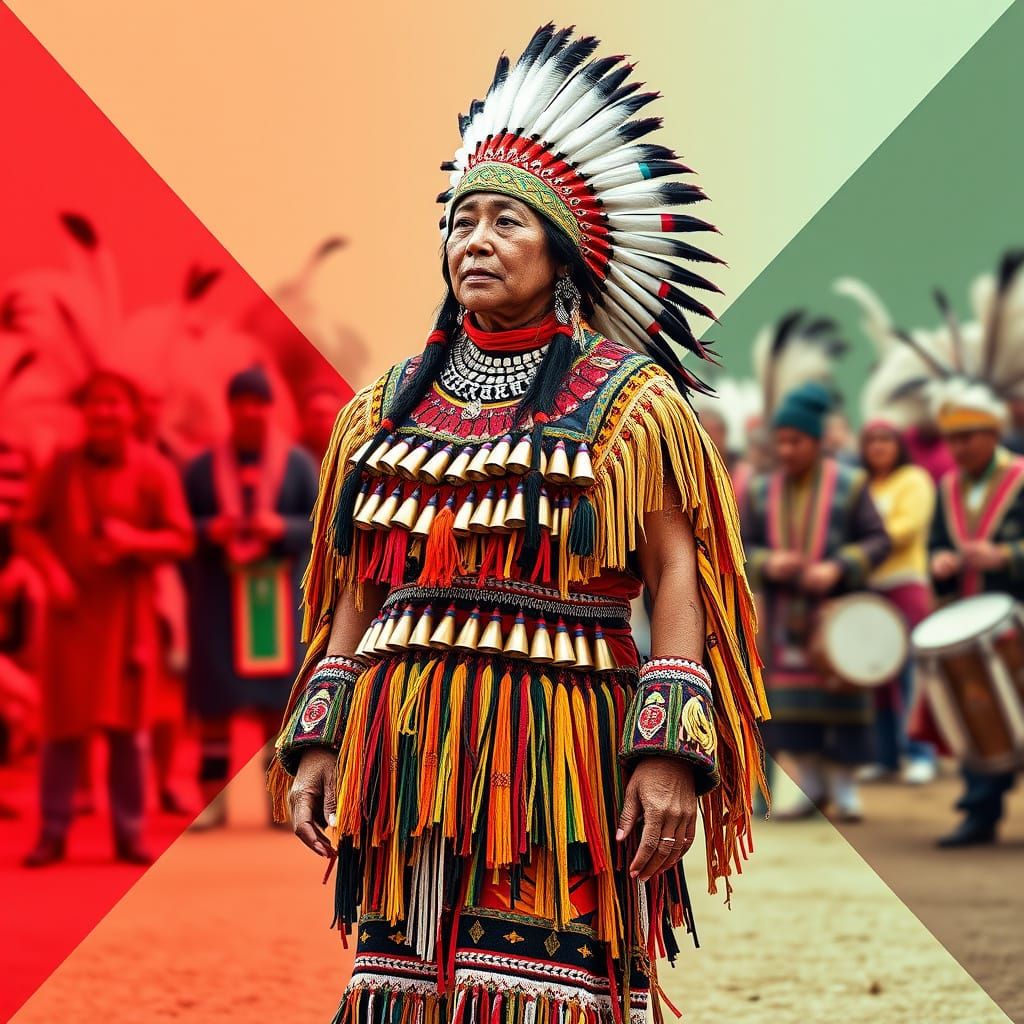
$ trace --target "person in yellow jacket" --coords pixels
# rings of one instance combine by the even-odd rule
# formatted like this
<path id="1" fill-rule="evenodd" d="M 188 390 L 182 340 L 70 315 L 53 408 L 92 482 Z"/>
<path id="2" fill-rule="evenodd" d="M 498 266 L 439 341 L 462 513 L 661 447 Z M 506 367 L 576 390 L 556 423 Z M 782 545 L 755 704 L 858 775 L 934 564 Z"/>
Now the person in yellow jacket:
<path id="1" fill-rule="evenodd" d="M 893 544 L 890 554 L 868 579 L 871 587 L 892 602 L 902 614 L 910 630 L 929 613 L 934 602 L 928 574 L 928 536 L 936 498 L 936 488 L 926 469 L 912 463 L 899 427 L 880 418 L 865 424 L 860 437 L 861 460 L 869 475 L 869 491 Z M 876 713 L 875 720 L 877 763 L 864 773 L 870 777 L 896 776 L 903 760 L 903 780 L 914 785 L 933 781 L 936 771 L 935 749 L 927 743 L 909 738 L 906 725 L 914 698 L 914 676 L 909 660 L 897 678 L 876 690 Z"/>

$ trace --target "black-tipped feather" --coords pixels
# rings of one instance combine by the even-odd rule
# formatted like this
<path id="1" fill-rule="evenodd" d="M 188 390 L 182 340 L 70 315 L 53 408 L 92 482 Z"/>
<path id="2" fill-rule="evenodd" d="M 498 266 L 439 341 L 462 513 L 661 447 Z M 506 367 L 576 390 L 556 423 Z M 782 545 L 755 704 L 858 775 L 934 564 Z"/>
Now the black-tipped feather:
<path id="1" fill-rule="evenodd" d="M 0 331 L 12 333 L 20 332 L 24 328 L 23 317 L 23 310 L 19 303 L 20 295 L 15 291 L 11 291 L 5 295 L 0 303 Z"/>
<path id="2" fill-rule="evenodd" d="M 82 215 L 72 212 L 61 212 L 60 221 L 71 236 L 83 247 L 92 250 L 98 245 L 98 237 L 90 221 Z"/>
<path id="3" fill-rule="evenodd" d="M 555 24 L 550 22 L 536 31 L 517 62 L 518 65 L 531 66 L 536 62 L 545 51 L 555 32 Z"/>
<path id="4" fill-rule="evenodd" d="M 902 382 L 890 392 L 887 399 L 887 403 L 901 400 L 915 395 L 932 383 L 932 377 L 916 377 Z"/>
<path id="5" fill-rule="evenodd" d="M 892 335 L 913 350 L 933 371 L 939 379 L 948 379 L 953 375 L 948 367 L 939 360 L 913 337 L 910 333 L 901 328 L 893 328 Z"/>
<path id="6" fill-rule="evenodd" d="M 662 117 L 648 117 L 627 122 L 618 129 L 616 133 L 622 144 L 627 144 L 655 131 L 662 127 L 663 121 Z"/>
<path id="7" fill-rule="evenodd" d="M 948 327 L 950 333 L 952 354 L 955 368 L 960 373 L 966 372 L 964 339 L 962 335 L 959 322 L 945 293 L 936 287 L 933 291 L 933 297 Z"/>
<path id="8" fill-rule="evenodd" d="M 684 309 L 715 321 L 718 319 L 716 315 L 711 309 L 676 286 L 671 284 L 665 284 L 665 297 Z"/>
<path id="9" fill-rule="evenodd" d="M 560 75 L 566 77 L 577 68 L 593 54 L 599 44 L 597 37 L 587 36 L 573 43 L 562 52 L 557 59 L 556 66 Z"/>
<path id="10" fill-rule="evenodd" d="M 219 268 L 211 268 L 204 270 L 197 265 L 193 265 L 189 270 L 186 279 L 184 294 L 185 300 L 190 303 L 202 297 L 221 276 L 223 271 Z"/>
<path id="11" fill-rule="evenodd" d="M 34 349 L 29 349 L 22 353 L 15 361 L 8 370 L 4 378 L 0 383 L 0 394 L 2 394 L 28 369 L 35 363 L 38 357 L 38 353 Z"/>
<path id="12" fill-rule="evenodd" d="M 1024 263 L 1024 249 L 1012 249 L 1004 253 L 1001 259 L 997 277 L 997 286 L 989 321 L 986 326 L 984 339 L 981 372 L 986 379 L 991 376 L 995 363 L 999 342 L 999 333 L 1001 329 L 1005 296 L 1018 272 Z"/>
<path id="13" fill-rule="evenodd" d="M 492 95 L 501 87 L 507 79 L 510 67 L 510 61 L 506 54 L 502 54 L 497 61 L 494 74 L 490 85 L 487 92 L 488 97 Z M 483 105 L 482 101 L 474 100 L 470 107 L 471 116 L 478 112 L 473 110 L 473 106 L 477 104 Z"/>
<path id="14" fill-rule="evenodd" d="M 613 68 L 622 62 L 623 58 L 621 55 L 604 57 L 595 59 L 585 66 L 580 73 L 592 86 L 596 86 L 599 81 Z"/>

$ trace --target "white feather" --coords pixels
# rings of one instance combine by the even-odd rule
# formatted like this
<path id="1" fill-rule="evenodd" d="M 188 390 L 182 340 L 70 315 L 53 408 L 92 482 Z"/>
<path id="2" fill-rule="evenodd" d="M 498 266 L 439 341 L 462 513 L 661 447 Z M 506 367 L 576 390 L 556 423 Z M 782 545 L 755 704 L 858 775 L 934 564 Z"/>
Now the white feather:
<path id="1" fill-rule="evenodd" d="M 612 229 L 611 240 L 617 252 L 624 255 L 631 253 L 642 260 L 644 253 L 666 256 L 674 256 L 672 240 L 663 237 L 659 234 L 647 233 L 650 226 L 645 220 L 642 231 L 627 229 Z"/>
<path id="2" fill-rule="evenodd" d="M 658 232 L 662 231 L 662 215 L 657 213 L 641 213 L 639 214 L 610 214 L 608 218 L 610 230 L 616 232 L 634 232 L 639 233 Z"/>
<path id="3" fill-rule="evenodd" d="M 792 331 L 780 353 L 772 357 L 771 348 L 775 332 L 775 327 L 765 327 L 756 336 L 753 348 L 753 360 L 755 372 L 765 397 L 764 404 L 766 417 L 770 417 L 782 398 L 797 387 L 809 381 L 828 382 L 832 379 L 834 367 L 833 362 L 821 344 L 796 330 Z"/>
<path id="4" fill-rule="evenodd" d="M 623 165 L 589 178 L 590 185 L 603 196 L 610 191 L 621 187 L 648 180 L 644 175 L 639 163 L 634 162 Z"/>
<path id="5" fill-rule="evenodd" d="M 547 108 L 537 119 L 532 128 L 532 133 L 545 137 L 548 129 L 558 118 L 582 97 L 592 90 L 596 92 L 594 85 L 586 73 L 587 69 L 595 62 L 591 61 L 583 68 L 577 69 L 551 101 Z"/>
<path id="6" fill-rule="evenodd" d="M 577 160 L 578 169 L 580 173 L 589 178 L 594 179 L 603 173 L 630 166 L 638 167 L 646 152 L 643 144 L 632 143 L 616 148 L 606 155 L 586 160 Z"/>
<path id="7" fill-rule="evenodd" d="M 570 107 L 548 126 L 543 135 L 549 145 L 561 149 L 562 140 L 568 137 L 606 107 L 608 99 L 598 88 L 592 88 L 586 92 Z"/>
<path id="8" fill-rule="evenodd" d="M 844 277 L 835 281 L 833 289 L 836 293 L 852 299 L 859 305 L 863 314 L 861 325 L 865 333 L 875 345 L 877 355 L 882 355 L 893 345 L 901 344 L 894 334 L 894 327 L 891 317 L 878 295 L 864 282 L 851 277 Z"/>
<path id="9" fill-rule="evenodd" d="M 654 317 L 640 302 L 635 295 L 629 293 L 624 285 L 615 280 L 615 276 L 610 274 L 605 283 L 606 292 L 622 309 L 626 313 L 646 332 L 646 327 L 652 323 Z"/>
<path id="10" fill-rule="evenodd" d="M 628 268 L 620 268 L 613 261 L 608 268 L 609 278 L 622 288 L 629 295 L 644 309 L 649 313 L 651 319 L 655 319 L 662 311 L 663 306 L 656 294 L 658 282 L 649 277 L 655 286 L 654 293 L 645 285 L 642 277 L 635 271 Z"/>
<path id="11" fill-rule="evenodd" d="M 554 58 L 544 63 L 536 65 L 524 82 L 519 94 L 515 99 L 510 116 L 510 129 L 526 131 L 527 127 L 533 123 L 564 82 L 566 76 L 559 69 Z"/>
<path id="12" fill-rule="evenodd" d="M 582 165 L 604 155 L 623 149 L 623 137 L 620 130 L 610 130 L 597 138 L 589 144 L 573 154 L 574 164 Z"/>
<path id="13" fill-rule="evenodd" d="M 641 213 L 655 207 L 669 205 L 674 205 L 665 199 L 661 193 L 662 180 L 652 180 L 647 183 L 649 187 L 637 186 L 630 186 L 602 192 L 600 197 L 603 208 L 608 212 L 623 213 Z"/>

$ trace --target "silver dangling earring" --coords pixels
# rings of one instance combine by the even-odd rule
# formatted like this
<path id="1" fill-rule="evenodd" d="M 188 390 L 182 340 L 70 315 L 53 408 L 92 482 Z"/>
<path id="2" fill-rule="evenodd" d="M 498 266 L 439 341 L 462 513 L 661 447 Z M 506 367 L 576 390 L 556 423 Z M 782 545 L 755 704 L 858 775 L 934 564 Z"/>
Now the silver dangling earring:
<path id="1" fill-rule="evenodd" d="M 561 325 L 571 327 L 573 331 L 573 343 L 576 348 L 582 349 L 583 343 L 583 337 L 580 324 L 581 294 L 571 277 L 567 275 L 557 278 L 554 289 L 554 309 L 556 318 Z"/>
<path id="2" fill-rule="evenodd" d="M 467 311 L 466 307 L 460 305 L 456 317 L 457 324 L 460 329 L 462 328 Z"/>

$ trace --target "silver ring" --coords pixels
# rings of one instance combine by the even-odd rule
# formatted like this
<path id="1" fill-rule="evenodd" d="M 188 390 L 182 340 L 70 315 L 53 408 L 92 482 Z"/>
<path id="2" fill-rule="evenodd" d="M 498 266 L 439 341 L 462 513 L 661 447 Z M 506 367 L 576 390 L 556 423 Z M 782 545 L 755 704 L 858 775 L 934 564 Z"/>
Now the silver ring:
<path id="1" fill-rule="evenodd" d="M 675 842 L 675 838 L 670 836 L 662 836 L 660 842 L 674 844 Z"/>

